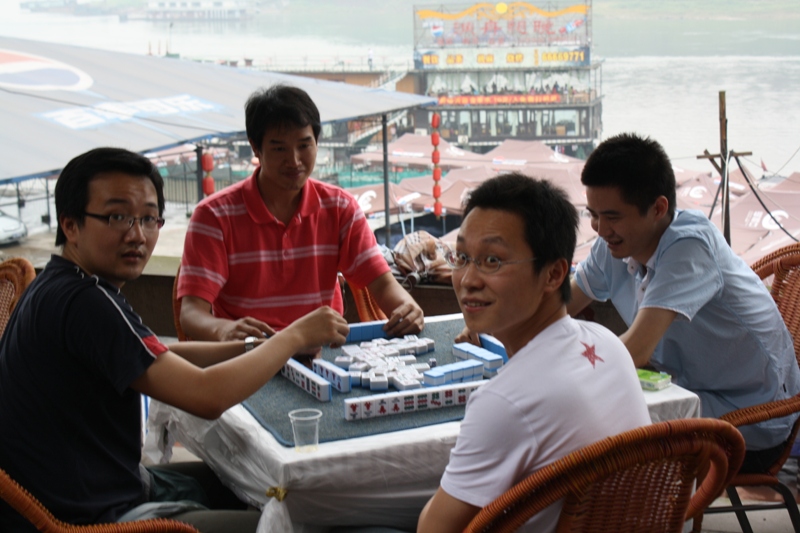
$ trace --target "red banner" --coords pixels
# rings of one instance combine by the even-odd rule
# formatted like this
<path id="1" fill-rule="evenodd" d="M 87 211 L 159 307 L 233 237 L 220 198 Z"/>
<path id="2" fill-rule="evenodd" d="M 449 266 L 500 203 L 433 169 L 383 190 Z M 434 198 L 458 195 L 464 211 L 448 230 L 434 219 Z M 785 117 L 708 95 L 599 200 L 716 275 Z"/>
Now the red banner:
<path id="1" fill-rule="evenodd" d="M 441 96 L 438 100 L 438 105 L 442 106 L 477 105 L 499 105 L 522 104 L 541 104 L 558 103 L 562 101 L 562 96 L 559 94 L 526 94 L 521 95 L 470 95 L 447 97 L 449 96 Z"/>

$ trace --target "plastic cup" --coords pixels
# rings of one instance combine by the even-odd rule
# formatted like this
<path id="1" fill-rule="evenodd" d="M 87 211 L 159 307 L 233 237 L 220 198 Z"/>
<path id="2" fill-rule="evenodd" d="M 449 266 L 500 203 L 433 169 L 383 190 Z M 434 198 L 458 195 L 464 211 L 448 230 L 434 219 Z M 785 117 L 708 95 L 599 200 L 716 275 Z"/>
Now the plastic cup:
<path id="1" fill-rule="evenodd" d="M 292 425 L 295 447 L 295 451 L 301 453 L 309 453 L 318 450 L 319 424 L 322 413 L 319 409 L 308 409 L 296 409 L 288 413 Z"/>

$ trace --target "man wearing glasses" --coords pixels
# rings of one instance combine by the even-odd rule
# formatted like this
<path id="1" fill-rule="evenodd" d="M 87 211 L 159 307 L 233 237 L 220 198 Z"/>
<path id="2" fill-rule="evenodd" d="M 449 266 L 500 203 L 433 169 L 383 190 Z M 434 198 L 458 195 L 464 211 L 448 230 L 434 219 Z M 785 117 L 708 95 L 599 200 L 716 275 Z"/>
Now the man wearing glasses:
<path id="1" fill-rule="evenodd" d="M 56 244 L 62 247 L 23 294 L 0 341 L 0 435 L 0 466 L 44 504 L 59 519 L 77 525 L 168 515 L 196 526 L 203 532 L 254 532 L 260 516 L 235 498 L 202 462 L 171 467 L 141 468 L 141 393 L 196 415 L 210 420 L 251 395 L 280 370 L 292 354 L 311 347 L 344 342 L 349 329 L 342 316 L 328 307 L 319 308 L 246 353 L 244 342 L 162 344 L 144 324 L 119 291 L 125 282 L 138 278 L 149 260 L 164 222 L 163 180 L 146 157 L 116 148 L 98 148 L 73 159 L 61 173 L 55 191 L 58 226 Z M 32 531 L 11 508 L 0 502 L 0 531 Z M 155 508 L 146 515 L 143 505 Z"/>
<path id="2" fill-rule="evenodd" d="M 505 345 L 509 360 L 498 375 L 471 396 L 455 447 L 438 490 L 420 515 L 418 532 L 461 532 L 478 511 L 524 478 L 573 451 L 604 438 L 651 422 L 632 360 L 621 341 L 613 333 L 598 324 L 576 321 L 568 316 L 566 306 L 570 298 L 569 270 L 576 242 L 577 213 L 564 192 L 548 182 L 513 173 L 488 180 L 470 194 L 455 249 L 446 256 L 453 269 L 453 286 L 470 332 L 492 334 Z M 534 517 L 520 531 L 553 532 L 561 509 L 560 501 Z"/>

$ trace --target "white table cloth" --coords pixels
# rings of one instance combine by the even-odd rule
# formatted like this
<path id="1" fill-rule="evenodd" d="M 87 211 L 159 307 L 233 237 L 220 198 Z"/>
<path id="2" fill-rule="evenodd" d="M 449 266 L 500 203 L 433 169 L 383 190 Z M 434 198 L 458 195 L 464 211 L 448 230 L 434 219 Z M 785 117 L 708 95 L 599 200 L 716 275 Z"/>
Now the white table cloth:
<path id="1" fill-rule="evenodd" d="M 387 516 L 392 516 L 394 527 L 414 529 L 420 510 L 436 490 L 458 435 L 460 422 L 450 422 L 426 427 L 320 444 L 317 452 L 302 454 L 279 444 L 269 431 L 265 430 L 241 404 L 231 408 L 215 421 L 204 420 L 156 401 L 151 401 L 145 454 L 153 462 L 168 461 L 175 440 L 206 462 L 239 497 L 263 509 L 258 533 L 321 533 L 329 525 L 384 523 Z M 673 384 L 660 392 L 644 392 L 653 422 L 700 416 L 700 401 L 697 395 Z"/>

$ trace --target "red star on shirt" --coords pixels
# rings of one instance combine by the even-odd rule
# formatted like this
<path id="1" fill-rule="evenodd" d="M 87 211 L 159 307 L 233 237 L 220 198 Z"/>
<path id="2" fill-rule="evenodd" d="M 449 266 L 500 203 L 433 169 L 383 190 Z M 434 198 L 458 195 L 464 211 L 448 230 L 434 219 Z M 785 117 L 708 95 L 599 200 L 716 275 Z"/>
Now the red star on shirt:
<path id="1" fill-rule="evenodd" d="M 581 342 L 585 346 L 586 350 L 581 354 L 589 360 L 594 368 L 597 361 L 605 362 L 602 358 L 595 353 L 595 345 L 589 345 L 585 343 Z"/>

